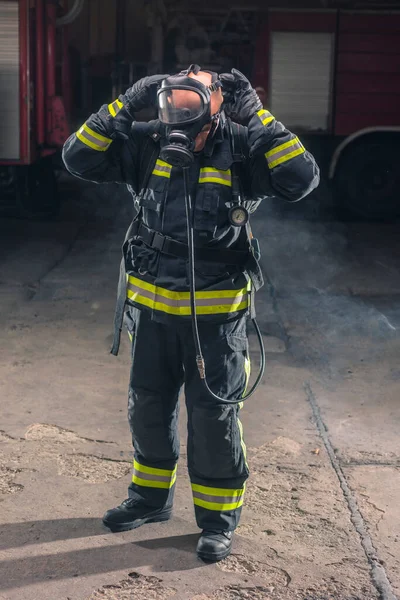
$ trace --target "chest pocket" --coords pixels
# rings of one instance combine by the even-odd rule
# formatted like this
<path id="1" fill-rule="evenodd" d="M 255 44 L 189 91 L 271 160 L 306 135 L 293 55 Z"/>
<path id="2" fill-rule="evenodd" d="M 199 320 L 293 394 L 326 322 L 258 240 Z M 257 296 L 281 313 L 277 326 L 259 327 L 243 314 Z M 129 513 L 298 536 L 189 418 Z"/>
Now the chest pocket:
<path id="1" fill-rule="evenodd" d="M 143 215 L 146 225 L 152 228 L 157 228 L 161 221 L 165 200 L 168 190 L 172 166 L 161 159 L 157 159 L 156 163 L 148 182 L 147 188 L 143 190 L 140 203 L 144 210 Z"/>
<path id="2" fill-rule="evenodd" d="M 204 241 L 207 241 L 215 236 L 217 228 L 224 225 L 227 221 L 228 207 L 226 206 L 231 201 L 232 187 L 232 180 L 231 169 L 223 170 L 212 167 L 202 167 L 200 171 L 197 189 L 194 219 L 194 227 L 199 238 Z"/>

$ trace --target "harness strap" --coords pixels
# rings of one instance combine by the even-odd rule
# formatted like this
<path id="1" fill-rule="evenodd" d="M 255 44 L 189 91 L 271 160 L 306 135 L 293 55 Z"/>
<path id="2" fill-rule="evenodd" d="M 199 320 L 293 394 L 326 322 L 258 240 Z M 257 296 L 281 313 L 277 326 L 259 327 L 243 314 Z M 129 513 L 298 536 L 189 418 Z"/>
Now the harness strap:
<path id="1" fill-rule="evenodd" d="M 141 202 L 139 202 L 139 209 L 127 231 L 123 246 L 123 256 L 120 265 L 120 270 L 116 305 L 114 317 L 114 334 L 112 347 L 110 353 L 117 357 L 119 351 L 120 341 L 126 302 L 126 290 L 127 284 L 125 262 L 125 248 L 129 239 L 135 236 L 142 217 L 142 209 Z M 139 172 L 143 177 L 138 187 L 140 194 L 143 194 L 157 159 L 159 151 L 159 147 L 158 142 L 160 138 L 159 125 L 152 134 L 148 136 L 142 152 Z"/>
<path id="2" fill-rule="evenodd" d="M 244 164 L 247 158 L 247 138 L 245 128 L 234 122 L 228 120 L 230 131 L 231 147 L 233 159 L 232 169 L 232 191 L 233 203 L 246 205 L 244 194 L 242 188 L 244 171 L 240 169 Z M 264 284 L 263 275 L 259 264 L 260 256 L 260 250 L 258 240 L 254 238 L 251 229 L 250 222 L 247 222 L 246 226 L 242 228 L 242 235 L 245 239 L 249 249 L 244 267 L 248 274 L 252 284 L 250 294 L 250 318 L 254 320 L 256 316 L 255 305 L 255 292 L 259 290 Z"/>
<path id="3" fill-rule="evenodd" d="M 188 245 L 173 239 L 147 227 L 142 221 L 139 225 L 137 235 L 147 246 L 162 253 L 186 259 L 188 258 Z M 196 259 L 233 265 L 244 266 L 247 262 L 249 258 L 249 251 L 244 251 L 232 250 L 228 248 L 218 248 L 196 247 L 195 252 Z"/>

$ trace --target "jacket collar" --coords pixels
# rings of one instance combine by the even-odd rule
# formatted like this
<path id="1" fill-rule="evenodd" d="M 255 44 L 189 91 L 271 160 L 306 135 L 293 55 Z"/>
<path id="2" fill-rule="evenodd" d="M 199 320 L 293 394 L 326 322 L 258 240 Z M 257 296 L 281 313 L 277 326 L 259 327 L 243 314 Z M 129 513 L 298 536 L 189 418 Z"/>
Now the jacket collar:
<path id="1" fill-rule="evenodd" d="M 213 137 L 207 140 L 205 147 L 202 153 L 202 162 L 219 169 L 226 170 L 230 168 L 233 158 L 229 136 L 229 132 L 224 114 L 225 113 L 221 113 L 220 121 Z"/>

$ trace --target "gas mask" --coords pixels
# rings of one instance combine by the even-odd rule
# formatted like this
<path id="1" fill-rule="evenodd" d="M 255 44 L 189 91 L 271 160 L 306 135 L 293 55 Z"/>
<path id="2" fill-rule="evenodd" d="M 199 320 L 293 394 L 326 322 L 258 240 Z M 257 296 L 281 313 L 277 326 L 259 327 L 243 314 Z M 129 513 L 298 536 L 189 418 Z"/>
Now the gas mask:
<path id="1" fill-rule="evenodd" d="M 219 114 L 211 115 L 211 94 L 222 86 L 217 74 L 210 72 L 212 76 L 212 83 L 207 86 L 200 81 L 189 76 L 190 72 L 196 74 L 200 71 L 199 65 L 191 65 L 188 69 L 165 79 L 157 93 L 159 119 L 166 127 L 166 133 L 167 143 L 161 149 L 160 158 L 173 166 L 184 168 L 190 166 L 194 159 L 194 150 L 197 136 L 205 126 L 211 123 L 211 127 L 215 127 L 218 122 Z"/>

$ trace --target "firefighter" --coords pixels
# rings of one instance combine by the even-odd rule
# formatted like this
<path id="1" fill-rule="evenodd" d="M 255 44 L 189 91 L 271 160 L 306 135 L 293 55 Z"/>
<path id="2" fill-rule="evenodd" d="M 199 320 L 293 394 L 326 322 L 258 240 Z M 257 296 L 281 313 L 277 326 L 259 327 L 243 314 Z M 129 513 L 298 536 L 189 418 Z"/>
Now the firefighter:
<path id="1" fill-rule="evenodd" d="M 73 175 L 95 182 L 120 182 L 128 185 L 137 213 L 124 242 L 112 353 L 117 354 L 122 316 L 132 341 L 132 360 L 128 404 L 128 415 L 134 448 L 133 474 L 128 497 L 121 505 L 106 512 L 102 522 L 113 531 L 131 530 L 146 523 L 165 521 L 171 517 L 180 445 L 177 431 L 179 391 L 184 387 L 188 418 L 187 456 L 196 520 L 201 532 L 196 554 L 205 561 L 219 561 L 230 554 L 233 533 L 238 524 L 245 495 L 245 483 L 249 474 L 239 410 L 250 372 L 246 323 L 251 309 L 252 290 L 257 286 L 257 267 L 246 230 L 231 212 L 237 172 L 249 211 L 272 195 L 291 202 L 300 200 L 319 184 L 319 169 L 296 135 L 287 130 L 261 103 L 249 81 L 237 70 L 219 75 L 192 67 L 176 76 L 158 75 L 142 78 L 111 104 L 102 106 L 66 141 L 63 151 L 64 164 Z M 192 224 L 195 247 L 196 313 L 209 385 L 213 392 L 237 404 L 219 403 L 206 392 L 199 375 L 192 332 L 189 297 L 187 229 L 182 165 L 187 166 L 193 206 Z M 160 119 L 146 123 L 135 122 L 135 112 L 157 105 Z M 241 164 L 235 166 L 234 138 L 245 140 Z"/>

